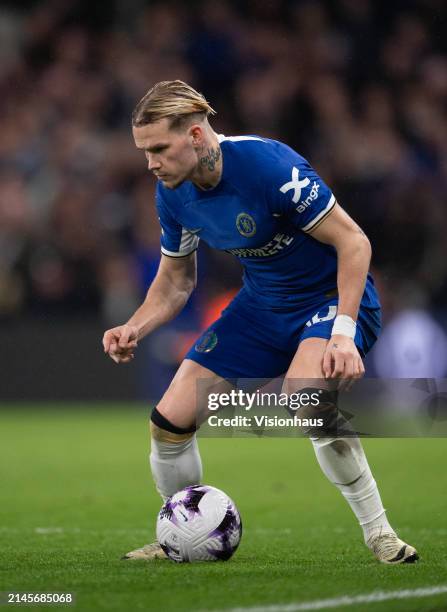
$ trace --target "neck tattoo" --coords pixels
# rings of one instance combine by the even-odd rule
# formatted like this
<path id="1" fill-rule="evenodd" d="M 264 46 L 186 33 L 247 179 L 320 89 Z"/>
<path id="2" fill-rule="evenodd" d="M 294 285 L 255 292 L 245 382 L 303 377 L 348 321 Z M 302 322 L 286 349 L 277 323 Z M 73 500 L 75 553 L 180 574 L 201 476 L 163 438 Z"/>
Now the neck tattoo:
<path id="1" fill-rule="evenodd" d="M 207 154 L 201 157 L 200 158 L 200 165 L 206 167 L 210 171 L 215 171 L 216 165 L 219 161 L 221 156 L 221 150 L 219 145 L 216 149 L 211 147 L 207 148 Z"/>

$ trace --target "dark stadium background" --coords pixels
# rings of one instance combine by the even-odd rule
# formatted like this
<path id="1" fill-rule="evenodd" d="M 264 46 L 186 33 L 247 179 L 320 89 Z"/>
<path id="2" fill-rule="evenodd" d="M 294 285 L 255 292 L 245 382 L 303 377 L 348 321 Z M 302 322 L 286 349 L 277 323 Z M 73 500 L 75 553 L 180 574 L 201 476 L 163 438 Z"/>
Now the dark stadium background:
<path id="1" fill-rule="evenodd" d="M 143 297 L 159 260 L 159 230 L 153 204 L 155 181 L 147 172 L 144 157 L 135 150 L 130 131 L 130 114 L 135 103 L 155 81 L 182 78 L 204 93 L 218 112 L 212 126 L 227 134 L 253 133 L 284 140 L 311 161 L 344 206 L 362 226 L 373 243 L 373 271 L 384 308 L 385 333 L 368 361 L 369 376 L 445 376 L 447 369 L 447 116 L 446 2 L 439 0 L 380 1 L 376 0 L 203 2 L 146 2 L 142 0 L 89 1 L 66 0 L 3 2 L 0 6 L 0 278 L 0 400 L 157 400 L 189 343 L 240 285 L 240 267 L 229 255 L 213 252 L 201 245 L 199 256 L 199 287 L 180 319 L 140 345 L 135 363 L 118 367 L 102 355 L 101 340 L 104 329 L 124 322 Z"/>

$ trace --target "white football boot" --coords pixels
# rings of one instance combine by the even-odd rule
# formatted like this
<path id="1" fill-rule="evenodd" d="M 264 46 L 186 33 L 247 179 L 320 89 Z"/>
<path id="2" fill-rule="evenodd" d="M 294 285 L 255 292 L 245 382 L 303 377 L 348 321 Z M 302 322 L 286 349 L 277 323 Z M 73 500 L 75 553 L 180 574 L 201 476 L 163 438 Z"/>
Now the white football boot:
<path id="1" fill-rule="evenodd" d="M 416 549 L 398 538 L 395 533 L 386 533 L 373 536 L 367 541 L 367 545 L 372 551 L 378 560 L 383 563 L 388 564 L 413 563 L 419 559 Z"/>
<path id="2" fill-rule="evenodd" d="M 133 560 L 144 560 L 148 561 L 156 559 L 168 559 L 167 555 L 166 555 L 161 547 L 158 542 L 153 542 L 153 543 L 145 545 L 143 547 L 129 552 L 121 558 L 124 560 L 132 559 Z"/>

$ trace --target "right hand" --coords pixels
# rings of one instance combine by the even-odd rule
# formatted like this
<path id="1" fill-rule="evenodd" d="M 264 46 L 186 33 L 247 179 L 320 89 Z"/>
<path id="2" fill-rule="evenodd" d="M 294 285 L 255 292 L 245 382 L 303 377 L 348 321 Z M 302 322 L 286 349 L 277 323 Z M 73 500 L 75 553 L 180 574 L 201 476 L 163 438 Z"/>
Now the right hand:
<path id="1" fill-rule="evenodd" d="M 138 344 L 138 330 L 136 326 L 129 325 L 125 324 L 108 330 L 104 334 L 102 343 L 103 341 L 104 352 L 108 354 L 115 363 L 127 363 L 134 358 L 134 350 Z"/>

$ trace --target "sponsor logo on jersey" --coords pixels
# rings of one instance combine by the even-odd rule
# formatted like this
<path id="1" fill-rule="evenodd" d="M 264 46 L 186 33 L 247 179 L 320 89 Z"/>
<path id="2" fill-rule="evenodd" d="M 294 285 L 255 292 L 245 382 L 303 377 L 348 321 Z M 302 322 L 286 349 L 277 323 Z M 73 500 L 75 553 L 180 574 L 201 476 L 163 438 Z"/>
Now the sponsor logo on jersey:
<path id="1" fill-rule="evenodd" d="M 285 234 L 276 234 L 272 240 L 264 246 L 256 248 L 244 248 L 228 249 L 227 252 L 239 257 L 266 257 L 275 255 L 293 242 L 294 238 L 293 236 L 289 236 Z"/>
<path id="2" fill-rule="evenodd" d="M 240 234 L 245 237 L 250 237 L 256 234 L 256 225 L 255 221 L 252 216 L 247 213 L 243 212 L 237 215 L 236 222 L 236 226 Z"/>
<path id="3" fill-rule="evenodd" d="M 213 331 L 209 331 L 203 335 L 199 340 L 195 346 L 195 350 L 200 353 L 207 353 L 211 351 L 217 346 L 218 340 L 217 334 Z"/>
<path id="4" fill-rule="evenodd" d="M 314 181 L 310 192 L 308 196 L 301 202 L 297 208 L 296 207 L 297 212 L 301 213 L 305 211 L 312 203 L 312 202 L 318 198 L 318 194 L 320 185 L 316 182 Z"/>
<path id="5" fill-rule="evenodd" d="M 290 181 L 282 185 L 279 189 L 284 194 L 293 189 L 294 191 L 292 198 L 293 203 L 298 203 L 300 199 L 301 195 L 302 188 L 303 188 L 309 185 L 310 181 L 307 177 L 301 180 L 299 178 L 299 169 L 294 166 L 292 170 L 292 176 Z"/>

